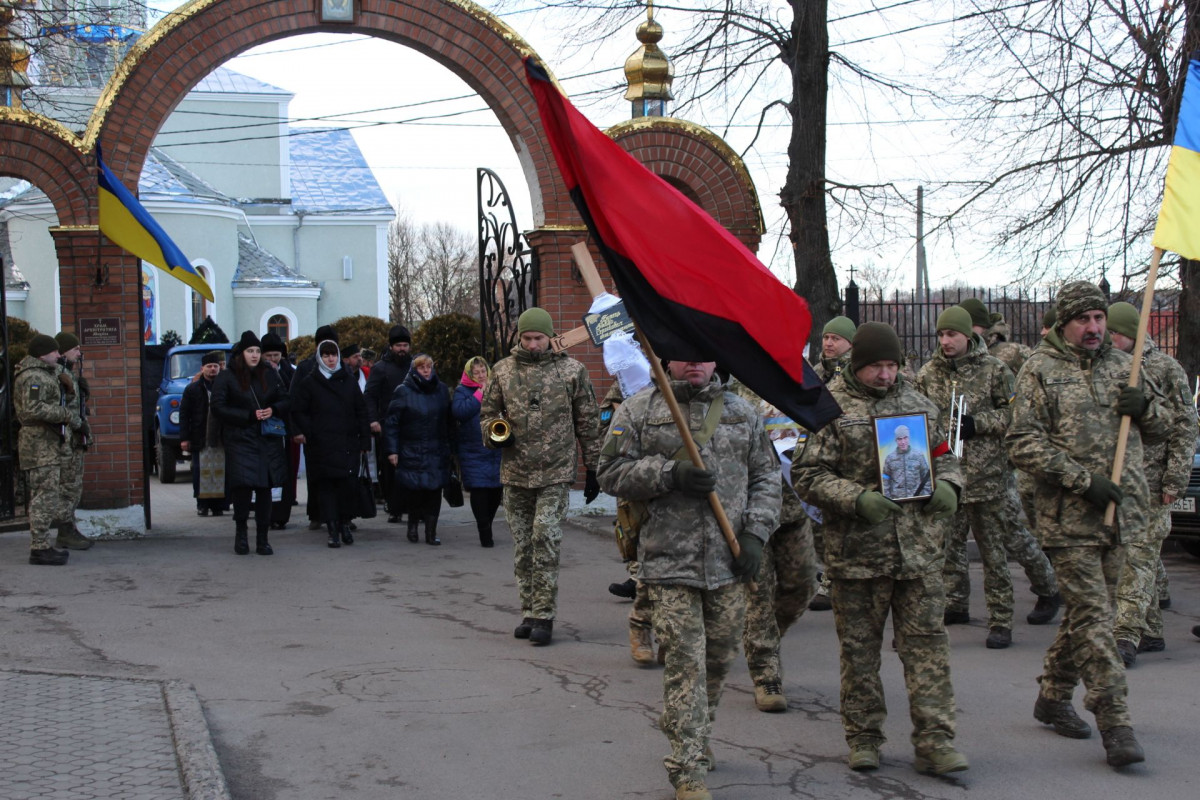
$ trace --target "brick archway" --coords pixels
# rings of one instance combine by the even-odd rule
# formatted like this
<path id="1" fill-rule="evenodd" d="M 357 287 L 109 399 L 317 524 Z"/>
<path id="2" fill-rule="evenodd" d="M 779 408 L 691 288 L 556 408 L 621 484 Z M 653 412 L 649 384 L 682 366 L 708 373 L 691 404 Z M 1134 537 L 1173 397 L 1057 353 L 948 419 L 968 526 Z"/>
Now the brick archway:
<path id="1" fill-rule="evenodd" d="M 95 181 L 81 152 L 80 141 L 62 126 L 44 118 L 27 112 L 4 109 L 0 115 L 0 174 L 19 178 L 27 181 L 46 194 L 55 209 L 60 225 L 87 225 L 91 220 L 91 207 L 94 202 Z"/>

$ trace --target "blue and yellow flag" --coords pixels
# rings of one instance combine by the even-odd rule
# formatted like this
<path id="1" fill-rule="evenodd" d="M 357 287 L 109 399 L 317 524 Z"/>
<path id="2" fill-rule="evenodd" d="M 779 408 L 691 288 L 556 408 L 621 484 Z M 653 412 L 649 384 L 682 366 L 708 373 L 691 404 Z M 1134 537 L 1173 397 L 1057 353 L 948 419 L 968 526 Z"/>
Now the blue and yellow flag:
<path id="1" fill-rule="evenodd" d="M 1153 238 L 1154 247 L 1180 255 L 1190 260 L 1200 260 L 1200 51 L 1192 54 L 1188 67 L 1174 142 L 1168 165 L 1163 201 Z"/>
<path id="2" fill-rule="evenodd" d="M 141 259 L 161 269 L 184 283 L 211 302 L 215 301 L 212 289 L 200 274 L 194 269 L 186 257 L 137 199 L 116 177 L 103 161 L 99 148 L 97 150 L 99 201 L 99 227 L 109 240 Z"/>

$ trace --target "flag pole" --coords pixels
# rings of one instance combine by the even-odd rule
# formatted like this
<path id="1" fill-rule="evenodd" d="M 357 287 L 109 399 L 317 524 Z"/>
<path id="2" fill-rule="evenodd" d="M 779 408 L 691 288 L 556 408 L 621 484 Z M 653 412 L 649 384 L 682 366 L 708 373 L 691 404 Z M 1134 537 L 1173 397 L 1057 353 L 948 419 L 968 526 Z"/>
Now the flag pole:
<path id="1" fill-rule="evenodd" d="M 1152 308 L 1154 290 L 1163 249 L 1154 247 L 1143 298 L 1134 347 L 1132 354 L 1133 359 L 1128 385 L 1135 388 L 1139 381 L 1143 352 L 1148 330 L 1148 324 Z M 1122 416 L 1120 424 L 1111 480 L 1119 485 L 1126 455 L 1128 437 L 1132 421 L 1130 416 Z M 1110 502 L 1105 510 L 1104 525 L 1112 525 L 1115 519 L 1116 503 Z"/>

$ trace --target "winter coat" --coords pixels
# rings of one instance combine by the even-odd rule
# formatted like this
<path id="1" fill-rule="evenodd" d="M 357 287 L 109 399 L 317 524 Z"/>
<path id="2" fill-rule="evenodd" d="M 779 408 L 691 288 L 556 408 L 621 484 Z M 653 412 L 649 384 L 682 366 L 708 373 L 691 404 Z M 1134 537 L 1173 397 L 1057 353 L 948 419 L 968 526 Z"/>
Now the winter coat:
<path id="1" fill-rule="evenodd" d="M 70 446 L 64 434 L 83 425 L 77 409 L 73 411 L 66 396 L 65 385 L 58 376 L 62 369 L 58 364 L 49 364 L 36 357 L 27 355 L 16 367 L 13 389 L 16 416 L 21 425 L 19 436 L 19 456 L 21 468 L 25 470 L 52 465 L 70 454 Z M 65 376 L 66 381 L 70 383 L 70 376 Z"/>
<path id="2" fill-rule="evenodd" d="M 1157 386 L 1162 393 L 1165 409 L 1173 420 L 1168 436 L 1153 440 L 1147 438 L 1144 442 L 1146 478 L 1151 495 L 1158 502 L 1164 492 L 1177 497 L 1184 496 L 1189 483 L 1197 434 L 1197 416 L 1191 388 L 1187 376 L 1179 362 L 1159 349 L 1148 336 L 1143 354 L 1143 369 L 1148 381 Z"/>
<path id="3" fill-rule="evenodd" d="M 262 436 L 261 422 L 254 417 L 258 408 L 272 408 L 274 415 L 285 417 L 290 409 L 290 401 L 276 372 L 268 366 L 264 366 L 266 386 L 264 390 L 256 375 L 251 375 L 248 389 L 243 390 L 238 383 L 235 372 L 231 369 L 220 372 L 214 382 L 211 405 L 215 418 L 221 423 L 221 434 L 225 449 L 227 482 L 228 488 L 253 487 L 281 487 L 288 475 L 287 461 L 283 438 Z"/>
<path id="4" fill-rule="evenodd" d="M 397 388 L 407 377 L 412 360 L 410 354 L 397 355 L 389 349 L 373 366 L 368 377 L 366 386 L 363 392 L 370 422 L 382 422 Z"/>
<path id="5" fill-rule="evenodd" d="M 369 426 L 364 399 L 352 375 L 342 368 L 328 378 L 317 370 L 295 384 L 292 393 L 290 419 L 295 425 L 288 435 L 303 435 L 305 439 L 305 455 L 307 474 L 312 478 L 338 479 L 357 476 L 360 466 L 362 453 L 370 448 Z"/>
<path id="6" fill-rule="evenodd" d="M 986 343 L 990 354 L 1003 362 L 1016 375 L 1032 352 L 1027 346 L 1014 341 L 1010 341 L 1011 330 L 1000 314 L 992 314 L 992 325 L 982 335 Z"/>
<path id="7" fill-rule="evenodd" d="M 429 380 L 421 380 L 414 370 L 395 391 L 383 422 L 384 450 L 386 455 L 397 454 L 399 458 L 395 471 L 395 481 L 404 489 L 430 490 L 441 489 L 448 481 L 452 438 L 451 427 L 450 401 L 446 387 L 433 373 Z"/>
<path id="8" fill-rule="evenodd" d="M 210 401 L 209 394 L 215 381 L 206 381 L 203 377 L 199 377 L 187 386 L 182 393 L 180 404 L 179 439 L 182 442 L 189 442 L 190 452 L 200 452 L 206 446 L 207 429 Z"/>
<path id="9" fill-rule="evenodd" d="M 457 425 L 455 441 L 462 483 L 467 489 L 500 487 L 500 466 L 503 451 L 488 448 L 483 444 L 480 423 L 481 402 L 475 398 L 475 389 L 461 383 L 455 390 L 452 400 L 452 413 Z"/>

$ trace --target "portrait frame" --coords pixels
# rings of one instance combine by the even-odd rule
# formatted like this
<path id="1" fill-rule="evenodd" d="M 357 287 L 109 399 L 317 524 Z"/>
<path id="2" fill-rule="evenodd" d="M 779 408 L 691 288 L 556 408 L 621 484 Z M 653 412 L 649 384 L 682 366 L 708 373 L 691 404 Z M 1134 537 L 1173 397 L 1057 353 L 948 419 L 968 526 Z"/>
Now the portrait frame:
<path id="1" fill-rule="evenodd" d="M 932 496 L 935 480 L 933 461 L 931 456 L 929 419 L 925 412 L 872 417 L 877 457 L 877 471 L 881 493 L 893 502 L 902 503 L 928 499 Z M 900 451 L 898 441 L 901 437 L 907 440 L 907 449 Z M 923 459 L 924 469 L 912 466 L 913 459 Z M 906 469 L 897 470 L 897 463 L 904 464 Z M 908 436 L 898 436 L 898 431 L 902 434 L 907 431 Z"/>

